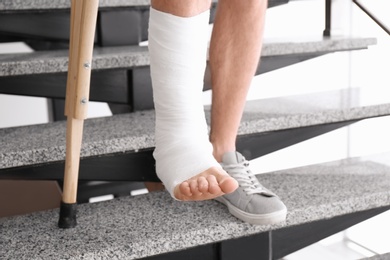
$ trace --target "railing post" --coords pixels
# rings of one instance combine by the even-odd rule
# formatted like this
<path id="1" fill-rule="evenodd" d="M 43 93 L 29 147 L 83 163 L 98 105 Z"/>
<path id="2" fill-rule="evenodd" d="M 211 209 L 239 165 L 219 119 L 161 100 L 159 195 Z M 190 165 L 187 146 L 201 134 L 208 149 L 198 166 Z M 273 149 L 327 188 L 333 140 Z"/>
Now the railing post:
<path id="1" fill-rule="evenodd" d="M 328 37 L 332 36 L 331 35 L 331 18 L 332 0 L 325 0 L 325 30 L 323 32 L 323 36 Z"/>

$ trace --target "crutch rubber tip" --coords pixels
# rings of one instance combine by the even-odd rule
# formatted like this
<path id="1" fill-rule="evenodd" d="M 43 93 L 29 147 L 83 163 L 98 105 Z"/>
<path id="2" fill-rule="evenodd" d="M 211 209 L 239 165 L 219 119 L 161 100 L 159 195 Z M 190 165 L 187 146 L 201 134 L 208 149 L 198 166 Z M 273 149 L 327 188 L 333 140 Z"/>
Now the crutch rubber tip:
<path id="1" fill-rule="evenodd" d="M 76 218 L 77 212 L 77 203 L 68 204 L 68 203 L 61 202 L 60 211 L 60 215 L 58 224 L 59 228 L 65 228 L 63 229 L 74 228 L 77 224 L 77 216 Z"/>

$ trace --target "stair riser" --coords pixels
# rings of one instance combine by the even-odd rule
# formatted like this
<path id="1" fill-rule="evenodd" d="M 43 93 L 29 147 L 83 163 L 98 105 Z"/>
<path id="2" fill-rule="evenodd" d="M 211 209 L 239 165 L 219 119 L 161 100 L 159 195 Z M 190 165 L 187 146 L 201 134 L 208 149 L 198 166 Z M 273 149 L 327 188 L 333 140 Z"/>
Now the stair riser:
<path id="1" fill-rule="evenodd" d="M 150 68 L 147 66 L 134 69 L 94 70 L 91 75 L 90 98 L 91 101 L 97 101 L 130 105 L 130 109 L 123 112 L 130 112 L 150 109 L 154 109 L 150 72 Z M 9 94 L 64 99 L 65 95 L 66 81 L 67 77 L 65 72 L 45 74 L 26 75 L 7 77 L 0 77 L 0 93 Z M 301 62 L 313 58 L 326 54 L 324 53 L 309 53 L 311 54 L 270 56 L 261 57 L 260 65 L 255 74 L 258 75 Z M 206 69 L 204 90 L 211 90 L 211 80 L 209 66 Z"/>
<path id="2" fill-rule="evenodd" d="M 30 45 L 37 50 L 42 50 L 49 45 L 42 41 L 62 42 L 67 44 L 69 40 L 69 34 L 70 14 L 69 9 L 49 9 L 49 10 L 9 12 L 0 14 L 0 35 L 10 35 L 19 37 L 20 40 L 39 40 Z M 138 6 L 115 8 L 100 8 L 98 18 L 97 29 L 95 43 L 100 46 L 111 46 L 136 45 L 148 39 L 149 6 L 146 5 L 142 6 Z M 268 7 L 273 7 L 288 3 L 288 0 L 271 0 Z M 210 23 L 214 21 L 217 3 L 213 3 L 211 10 Z M 66 45 L 56 45 L 60 48 L 67 48 Z"/>
<path id="3" fill-rule="evenodd" d="M 289 66 L 311 59 L 312 59 L 326 54 L 330 52 L 320 52 L 316 53 L 303 53 L 299 54 L 283 55 L 265 56 L 261 57 L 258 67 L 254 75 L 259 75 L 265 73 Z M 210 67 L 207 65 L 204 82 L 205 83 L 204 90 L 208 90 L 212 88 L 211 79 Z"/>
<path id="4" fill-rule="evenodd" d="M 23 39 L 32 39 L 50 41 L 60 41 L 65 43 L 69 43 L 69 37 L 70 15 L 69 11 L 62 11 L 58 12 L 47 12 L 15 14 L 14 13 L 0 15 L 0 33 L 18 36 Z M 100 46 L 138 45 L 140 41 L 147 40 L 147 33 L 149 12 L 148 9 L 141 10 L 121 9 L 122 10 L 104 11 L 100 11 L 98 17 L 97 30 L 96 32 L 95 43 Z M 42 51 L 44 44 L 40 49 L 38 44 L 34 46 Z"/>
<path id="5" fill-rule="evenodd" d="M 64 72 L 62 73 L 45 74 L 37 75 L 32 75 L 0 78 L 0 92 L 4 94 L 9 94 L 55 98 L 65 99 L 67 74 Z M 92 72 L 91 79 L 91 83 L 90 100 L 97 101 L 113 102 L 126 103 L 130 103 L 130 97 L 128 85 L 128 77 L 127 70 L 103 70 L 105 71 Z"/>
<path id="6" fill-rule="evenodd" d="M 79 180 L 85 180 L 114 181 L 159 181 L 154 168 L 155 162 L 152 154 L 153 148 L 135 152 L 110 154 L 96 157 L 82 158 L 80 162 L 80 171 Z M 247 159 L 253 159 L 309 139 L 356 122 L 357 121 L 351 121 L 308 127 L 304 127 L 293 129 L 249 135 L 239 136 L 237 142 L 237 149 L 244 154 Z M 64 163 L 61 161 L 35 165 L 28 167 L 19 167 L 4 169 L 0 169 L 0 179 L 12 179 L 16 180 L 20 179 L 37 180 L 58 180 L 63 178 Z"/>

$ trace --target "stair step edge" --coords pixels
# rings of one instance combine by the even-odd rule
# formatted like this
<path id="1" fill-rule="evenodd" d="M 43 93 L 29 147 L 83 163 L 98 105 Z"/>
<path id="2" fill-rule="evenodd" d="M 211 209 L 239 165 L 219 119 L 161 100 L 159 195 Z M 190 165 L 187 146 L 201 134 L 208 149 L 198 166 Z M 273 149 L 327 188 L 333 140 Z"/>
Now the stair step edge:
<path id="1" fill-rule="evenodd" d="M 60 256 L 75 259 L 96 258 L 103 257 L 108 258 L 135 259 L 148 256 L 181 250 L 197 246 L 246 236 L 334 217 L 342 215 L 390 205 L 390 153 L 369 157 L 353 158 L 258 175 L 261 182 L 279 195 L 289 209 L 287 222 L 271 226 L 255 226 L 242 222 L 231 216 L 223 205 L 215 201 L 210 201 L 195 203 L 184 203 L 173 200 L 166 192 L 159 192 L 133 197 L 125 197 L 100 203 L 79 205 L 78 225 L 75 229 L 61 230 L 56 226 L 58 209 L 21 216 L 0 219 L 1 241 L 0 256 L 22 259 L 26 257 L 50 259 Z"/>
<path id="2" fill-rule="evenodd" d="M 30 53 L 18 54 L 6 54 L 0 55 L 0 77 L 9 76 L 38 74 L 67 72 L 68 68 L 68 52 L 64 50 L 56 50 L 54 51 L 42 51 Z M 305 42 L 282 40 L 278 42 L 268 42 L 263 45 L 262 57 L 272 56 L 305 54 L 355 50 L 366 49 L 368 46 L 376 44 L 376 38 L 344 38 L 336 37 L 327 39 L 319 38 L 308 40 Z M 150 62 L 147 47 L 133 46 L 126 46 L 124 47 L 105 47 L 95 48 L 92 65 L 93 70 L 128 68 L 144 66 L 149 66 Z"/>
<path id="3" fill-rule="evenodd" d="M 7 0 L 3 0 L 0 4 L 0 11 L 26 11 L 37 10 L 35 11 L 62 9 L 70 9 L 71 4 L 71 0 L 58 0 L 54 1 L 50 0 L 27 0 L 21 1 Z M 133 7 L 150 6 L 150 0 L 99 0 L 99 7 Z"/>
<path id="4" fill-rule="evenodd" d="M 390 258 L 390 252 L 388 253 L 375 255 L 375 256 L 365 258 L 359 259 L 362 260 L 389 260 Z"/>
<path id="5" fill-rule="evenodd" d="M 331 123 L 340 122 L 390 115 L 390 105 L 386 99 L 387 95 L 383 94 L 372 86 L 368 92 L 357 89 L 346 89 L 293 96 L 256 100 L 247 102 L 239 130 L 239 137 L 253 134 Z M 86 120 L 81 154 L 82 158 L 128 152 L 135 152 L 145 149 L 154 149 L 154 111 L 150 110 L 127 114 Z M 0 129 L 0 169 L 24 166 L 59 161 L 63 161 L 65 157 L 65 122 L 55 122 L 46 124 L 18 127 Z M 376 97 L 381 98 L 376 102 L 365 103 L 363 98 L 371 92 L 375 92 Z"/>
<path id="6" fill-rule="evenodd" d="M 71 4 L 71 0 L 58 0 L 54 1 L 50 0 L 28 0 L 20 1 L 8 0 L 4 0 L 0 2 L 0 12 L 11 11 L 15 12 L 22 11 L 32 11 L 55 10 L 70 9 Z M 133 8 L 141 7 L 145 7 L 149 8 L 150 4 L 150 0 L 99 0 L 99 8 L 128 8 L 135 7 Z M 288 0 L 269 0 L 269 6 L 274 6 L 288 2 Z M 218 0 L 212 0 L 212 4 L 217 4 Z"/>

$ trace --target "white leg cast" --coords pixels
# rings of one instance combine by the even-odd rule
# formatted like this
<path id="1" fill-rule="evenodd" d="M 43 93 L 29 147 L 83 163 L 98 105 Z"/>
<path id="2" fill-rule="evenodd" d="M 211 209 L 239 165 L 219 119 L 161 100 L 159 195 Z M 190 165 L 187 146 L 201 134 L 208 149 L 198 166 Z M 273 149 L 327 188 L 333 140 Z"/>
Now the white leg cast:
<path id="1" fill-rule="evenodd" d="M 203 108 L 202 97 L 203 81 L 206 63 L 208 36 L 208 23 L 211 12 L 207 11 L 196 16 L 184 18 L 161 12 L 151 8 L 149 26 L 149 48 L 151 63 L 151 72 L 156 113 L 156 148 L 154 152 L 157 174 L 173 197 L 174 188 L 179 184 L 212 167 L 220 167 L 219 163 L 215 160 L 212 154 L 212 146 L 209 140 L 208 131 Z"/>

